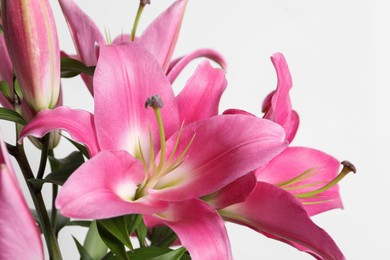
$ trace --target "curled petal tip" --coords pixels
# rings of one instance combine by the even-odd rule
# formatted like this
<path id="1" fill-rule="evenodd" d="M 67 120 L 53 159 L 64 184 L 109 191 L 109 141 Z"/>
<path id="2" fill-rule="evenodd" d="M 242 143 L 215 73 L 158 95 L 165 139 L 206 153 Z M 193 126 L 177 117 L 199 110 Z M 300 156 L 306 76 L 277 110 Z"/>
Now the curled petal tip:
<path id="1" fill-rule="evenodd" d="M 347 160 L 342 161 L 341 163 L 344 167 L 346 169 L 350 171 L 351 172 L 356 173 L 356 168 L 352 163 Z"/>

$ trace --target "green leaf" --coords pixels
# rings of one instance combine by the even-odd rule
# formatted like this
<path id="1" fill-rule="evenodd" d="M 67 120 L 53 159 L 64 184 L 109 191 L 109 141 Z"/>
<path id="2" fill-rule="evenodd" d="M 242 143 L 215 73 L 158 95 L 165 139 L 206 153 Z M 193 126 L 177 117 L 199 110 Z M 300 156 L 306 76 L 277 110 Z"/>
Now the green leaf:
<path id="1" fill-rule="evenodd" d="M 47 175 L 44 181 L 47 182 L 53 183 L 59 185 L 63 185 L 64 183 L 72 173 L 80 167 L 84 162 L 85 161 L 83 156 L 81 152 L 77 152 L 75 151 L 70 154 L 66 157 L 62 159 L 57 159 L 51 156 L 50 155 L 49 159 L 52 165 L 54 165 L 56 170 L 51 173 Z"/>
<path id="2" fill-rule="evenodd" d="M 63 135 L 61 136 L 63 137 L 73 144 L 85 157 L 89 159 L 90 157 L 88 152 L 86 148 L 82 145 L 74 141 Z"/>
<path id="3" fill-rule="evenodd" d="M 0 25 L 0 33 L 3 33 L 3 28 L 1 24 Z"/>
<path id="4" fill-rule="evenodd" d="M 168 247 L 172 245 L 173 243 L 177 238 L 176 234 L 168 227 L 164 226 L 159 227 L 153 228 L 152 233 L 150 237 L 151 243 L 152 246 L 161 247 Z"/>
<path id="5" fill-rule="evenodd" d="M 62 58 L 61 59 L 61 77 L 66 78 L 73 77 L 79 75 L 80 73 L 84 73 L 88 75 L 93 76 L 95 68 L 96 67 L 89 67 L 80 61 L 68 57 L 64 57 Z"/>
<path id="6" fill-rule="evenodd" d="M 113 259 L 118 259 L 129 260 L 128 256 L 127 256 L 125 247 L 123 243 L 117 238 L 108 230 L 98 221 L 97 224 L 97 228 L 100 236 L 109 249 L 110 249 L 115 256 L 116 258 Z"/>
<path id="7" fill-rule="evenodd" d="M 17 95 L 20 99 L 23 99 L 23 94 L 19 83 L 17 79 L 15 79 L 14 82 L 14 90 Z"/>
<path id="8" fill-rule="evenodd" d="M 120 217 L 111 218 L 98 221 L 97 223 L 101 225 L 120 241 L 129 248 L 132 249 L 132 245 L 130 241 L 129 232 L 127 226 L 128 228 L 128 218 L 124 216 L 120 216 Z"/>
<path id="9" fill-rule="evenodd" d="M 181 259 L 182 256 L 186 253 L 186 249 L 184 247 L 180 247 L 182 248 L 179 248 L 170 252 L 148 259 L 151 260 L 177 260 Z"/>
<path id="10" fill-rule="evenodd" d="M 80 255 L 80 259 L 83 260 L 94 260 L 89 254 L 86 249 L 82 246 L 76 238 L 72 236 L 75 242 Z"/>
<path id="11" fill-rule="evenodd" d="M 145 238 L 146 239 L 147 232 L 147 228 L 145 224 L 144 225 L 143 217 L 142 220 L 137 227 L 135 231 L 136 231 L 137 237 L 140 243 L 141 248 L 146 246 Z"/>
<path id="12" fill-rule="evenodd" d="M 127 217 L 129 218 L 128 223 L 130 223 L 130 225 L 128 227 L 128 232 L 130 235 L 134 233 L 142 221 L 143 220 L 142 215 L 136 214 L 132 215 L 128 215 Z"/>
<path id="13" fill-rule="evenodd" d="M 11 92 L 8 82 L 6 80 L 2 80 L 1 82 L 0 80 L 0 92 L 6 97 L 10 98 L 11 96 Z"/>
<path id="14" fill-rule="evenodd" d="M 98 232 L 97 227 L 96 221 L 92 221 L 90 225 L 89 229 L 84 242 L 84 247 L 89 253 L 94 260 L 99 260 L 103 258 L 107 253 L 107 247 L 103 240 L 101 238 Z"/>
<path id="15" fill-rule="evenodd" d="M 92 221 L 71 221 L 66 225 L 69 226 L 78 226 L 88 228 L 91 224 Z"/>
<path id="16" fill-rule="evenodd" d="M 26 123 L 26 122 L 22 116 L 16 112 L 12 110 L 0 107 L 0 119 L 1 119 L 14 122 L 20 124 L 25 125 Z"/>
<path id="17" fill-rule="evenodd" d="M 128 257 L 132 260 L 146 260 L 144 259 L 153 260 L 190 260 L 189 256 L 185 248 L 184 247 L 174 250 L 168 248 L 148 247 L 143 247 L 145 248 L 140 248 L 136 249 L 132 252 L 127 252 Z M 115 260 L 116 258 L 111 254 L 113 253 L 109 253 L 101 260 Z"/>

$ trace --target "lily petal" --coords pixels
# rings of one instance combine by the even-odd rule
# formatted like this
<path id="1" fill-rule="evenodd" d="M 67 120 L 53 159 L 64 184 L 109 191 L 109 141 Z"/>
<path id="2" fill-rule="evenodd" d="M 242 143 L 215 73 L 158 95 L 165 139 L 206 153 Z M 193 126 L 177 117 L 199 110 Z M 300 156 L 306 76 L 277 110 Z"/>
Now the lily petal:
<path id="1" fill-rule="evenodd" d="M 29 135 L 37 137 L 42 137 L 48 132 L 59 129 L 67 131 L 75 141 L 85 144 L 88 151 L 91 156 L 95 155 L 100 149 L 97 140 L 94 125 L 94 118 L 92 114 L 83 110 L 73 109 L 66 107 L 59 107 L 53 110 L 44 110 L 38 113 L 36 117 L 27 125 L 22 130 L 19 137 L 19 143 L 25 137 Z"/>
<path id="2" fill-rule="evenodd" d="M 256 172 L 257 178 L 260 181 L 266 182 L 280 186 L 293 194 L 305 193 L 320 188 L 334 179 L 337 175 L 339 170 L 340 164 L 337 159 L 325 153 L 314 149 L 302 147 L 289 147 L 276 157 L 264 168 L 260 169 Z M 339 187 L 336 185 L 331 188 L 310 199 L 299 199 L 302 203 L 310 216 L 326 211 L 337 208 L 343 208 L 339 193 Z M 307 173 L 294 183 L 285 183 L 305 172 Z"/>
<path id="3" fill-rule="evenodd" d="M 200 64 L 194 74 L 187 82 L 184 88 L 177 96 L 177 101 L 179 109 L 180 121 L 184 121 L 185 123 L 189 123 L 200 120 L 209 118 L 218 114 L 218 109 L 220 100 L 223 93 L 226 88 L 227 84 L 224 72 L 220 69 L 213 68 L 208 61 L 205 61 Z"/>
<path id="4" fill-rule="evenodd" d="M 268 108 L 268 110 L 263 118 L 269 119 L 281 125 L 285 130 L 287 134 L 288 141 L 291 142 L 296 134 L 299 123 L 299 118 L 296 113 L 292 115 L 292 108 L 291 101 L 289 96 L 289 92 L 292 86 L 292 80 L 290 72 L 286 61 L 282 53 L 277 53 L 271 56 L 271 60 L 275 68 L 277 75 L 278 80 L 277 87 L 276 91 L 267 96 L 263 104 L 263 110 Z"/>
<path id="5" fill-rule="evenodd" d="M 106 43 L 105 39 L 96 25 L 79 7 L 74 1 L 70 0 L 58 0 L 61 7 L 67 22 L 76 50 L 81 61 L 88 66 L 95 66 L 97 63 L 97 45 L 104 44 Z M 82 75 L 83 79 L 85 82 L 92 95 L 93 93 L 93 84 L 92 77 L 87 75 Z"/>
<path id="6" fill-rule="evenodd" d="M 256 185 L 257 181 L 254 172 L 245 175 L 241 177 L 214 193 L 203 198 L 206 202 L 214 208 L 218 210 L 229 206 L 235 204 L 245 201 L 248 195 L 252 192 Z"/>
<path id="7" fill-rule="evenodd" d="M 168 68 L 179 34 L 184 14 L 188 1 L 189 0 L 178 0 L 173 4 L 151 23 L 146 29 L 138 40 L 137 42 L 149 51 L 156 59 L 165 72 Z"/>
<path id="8" fill-rule="evenodd" d="M 218 52 L 214 50 L 210 49 L 199 49 L 183 57 L 178 58 L 174 60 L 170 63 L 169 68 L 167 72 L 167 76 L 170 82 L 173 83 L 182 70 L 192 61 L 195 59 L 200 58 L 202 57 L 207 58 L 215 62 L 220 65 L 223 70 L 226 70 L 227 67 L 226 62 L 222 55 Z"/>
<path id="9" fill-rule="evenodd" d="M 342 253 L 333 240 L 326 232 L 315 224 L 309 217 L 299 201 L 292 195 L 284 190 L 270 184 L 262 182 L 258 182 L 256 188 L 247 198 L 244 202 L 230 206 L 220 211 L 221 216 L 225 219 L 239 224 L 247 226 L 271 238 L 279 240 L 290 244 L 298 249 L 309 253 L 322 259 L 345 259 Z"/>
<path id="10" fill-rule="evenodd" d="M 0 227 L 1 231 L 0 242 L 0 259 L 25 259 L 29 260 L 44 259 L 42 242 L 38 227 L 32 216 L 19 186 L 9 158 L 7 149 L 3 141 L 0 136 L 0 206 L 1 210 L 0 219 Z"/>
<path id="11" fill-rule="evenodd" d="M 94 77 L 95 95 L 95 117 L 96 129 L 100 147 L 105 150 L 127 150 L 135 157 L 139 151 L 139 141 L 144 153 L 149 149 L 149 128 L 152 133 L 155 149 L 159 150 L 158 128 L 153 109 L 145 109 L 145 102 L 150 96 L 159 95 L 163 101 L 164 105 L 161 110 L 166 136 L 168 137 L 180 127 L 177 106 L 172 88 L 161 68 L 151 54 L 136 44 L 130 43 L 113 46 L 102 46 L 99 61 L 96 68 Z"/>
<path id="12" fill-rule="evenodd" d="M 108 218 L 128 214 L 150 214 L 162 211 L 166 209 L 168 203 L 151 201 L 147 197 L 136 200 L 135 197 L 137 186 L 144 180 L 144 169 L 142 165 L 125 151 L 102 151 L 80 167 L 69 178 L 61 189 L 56 201 L 56 206 L 64 216 L 82 219 L 97 219 Z"/>
<path id="13" fill-rule="evenodd" d="M 182 131 L 177 149 L 173 157 L 174 161 L 183 153 L 194 136 L 193 141 L 184 158 L 182 165 L 161 179 L 155 189 L 150 192 L 159 199 L 174 201 L 203 196 L 213 193 L 240 177 L 256 169 L 265 165 L 274 157 L 286 148 L 287 144 L 284 140 L 284 131 L 279 125 L 267 120 L 244 115 L 225 115 L 195 122 L 184 127 Z M 167 155 L 171 154 L 177 139 L 176 135 L 167 140 Z"/>
<path id="14" fill-rule="evenodd" d="M 185 201 L 176 203 L 171 203 L 168 210 L 157 215 L 145 215 L 144 218 L 145 224 L 149 227 L 160 225 L 165 225 L 171 228 L 176 233 L 180 240 L 182 245 L 189 251 L 192 260 L 227 260 L 232 259 L 230 245 L 225 226 L 223 221 L 216 211 L 210 208 L 207 204 L 200 200 L 195 199 Z"/>

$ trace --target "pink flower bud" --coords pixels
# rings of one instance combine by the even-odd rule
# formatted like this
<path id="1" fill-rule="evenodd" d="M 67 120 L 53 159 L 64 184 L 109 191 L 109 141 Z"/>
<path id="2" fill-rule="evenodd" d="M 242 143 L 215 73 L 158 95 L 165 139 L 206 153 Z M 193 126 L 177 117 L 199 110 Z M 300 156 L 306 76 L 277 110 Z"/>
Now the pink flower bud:
<path id="1" fill-rule="evenodd" d="M 48 0 L 2 0 L 2 18 L 4 34 L 7 46 L 13 65 L 16 76 L 22 90 L 24 97 L 31 106 L 37 111 L 47 108 L 53 108 L 57 102 L 59 94 L 60 84 L 60 53 L 56 29 L 53 15 Z"/>

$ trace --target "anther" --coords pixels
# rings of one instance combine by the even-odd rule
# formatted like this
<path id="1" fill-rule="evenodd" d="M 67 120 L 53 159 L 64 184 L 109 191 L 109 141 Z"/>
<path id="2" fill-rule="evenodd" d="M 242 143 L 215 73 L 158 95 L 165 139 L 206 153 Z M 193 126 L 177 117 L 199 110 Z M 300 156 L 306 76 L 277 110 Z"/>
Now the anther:
<path id="1" fill-rule="evenodd" d="M 153 107 L 151 108 L 155 109 L 158 109 L 163 107 L 163 102 L 160 96 L 158 95 L 154 95 L 152 96 L 148 97 L 145 103 L 145 108 Z"/>
<path id="2" fill-rule="evenodd" d="M 152 3 L 149 1 L 151 0 L 140 0 L 141 5 L 144 5 Z"/>
<path id="3" fill-rule="evenodd" d="M 350 162 L 346 160 L 345 160 L 340 163 L 344 166 L 342 171 L 345 171 L 343 170 L 350 172 L 356 173 L 356 167 Z"/>

